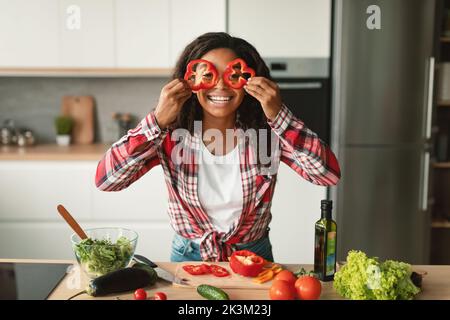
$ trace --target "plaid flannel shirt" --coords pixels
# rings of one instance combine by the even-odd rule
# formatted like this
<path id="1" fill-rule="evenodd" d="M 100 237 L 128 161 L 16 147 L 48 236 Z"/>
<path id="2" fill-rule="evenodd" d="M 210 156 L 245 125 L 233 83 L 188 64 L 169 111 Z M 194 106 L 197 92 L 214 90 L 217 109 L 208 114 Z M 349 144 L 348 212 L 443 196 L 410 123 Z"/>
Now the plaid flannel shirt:
<path id="1" fill-rule="evenodd" d="M 257 240 L 265 235 L 272 217 L 270 209 L 276 181 L 276 174 L 262 174 L 258 165 L 249 160 L 252 155 L 251 145 L 244 141 L 239 142 L 241 176 L 243 192 L 243 207 L 242 214 L 227 233 L 222 233 L 215 230 L 199 200 L 198 191 L 198 164 L 195 160 L 200 149 L 200 137 L 196 135 L 188 135 L 184 142 L 187 147 L 183 150 L 191 161 L 179 164 L 173 162 L 171 154 L 177 143 L 171 139 L 171 130 L 161 130 L 157 123 L 154 113 L 150 112 L 139 124 L 136 128 L 132 129 L 108 150 L 98 164 L 95 180 L 97 188 L 104 191 L 117 191 L 126 188 L 156 165 L 162 165 L 168 192 L 168 212 L 173 229 L 183 237 L 191 239 L 204 237 L 199 247 L 203 261 L 227 261 L 237 243 L 245 243 Z M 279 160 L 285 163 L 305 179 L 315 184 L 325 186 L 336 185 L 340 178 L 340 170 L 338 162 L 331 149 L 284 105 L 273 121 L 268 121 L 269 126 L 279 139 L 278 150 Z M 141 152 L 136 150 L 144 144 L 148 144 Z"/>

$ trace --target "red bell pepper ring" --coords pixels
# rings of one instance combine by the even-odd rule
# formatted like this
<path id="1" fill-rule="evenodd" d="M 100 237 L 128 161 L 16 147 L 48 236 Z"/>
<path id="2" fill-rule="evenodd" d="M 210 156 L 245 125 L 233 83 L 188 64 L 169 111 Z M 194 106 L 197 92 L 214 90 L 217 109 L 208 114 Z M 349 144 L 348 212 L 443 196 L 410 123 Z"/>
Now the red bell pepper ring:
<path id="1" fill-rule="evenodd" d="M 248 79 L 255 76 L 255 72 L 252 68 L 248 67 L 245 61 L 239 58 L 230 62 L 227 66 L 224 72 L 223 77 L 225 83 L 229 86 L 234 89 L 240 89 L 246 84 Z"/>
<path id="2" fill-rule="evenodd" d="M 233 271 L 234 272 L 243 276 L 250 277 L 256 277 L 260 273 L 263 268 L 265 264 L 265 260 L 263 258 L 248 250 L 239 250 L 241 251 L 236 251 L 231 255 L 230 260 L 230 266 Z"/>
<path id="3" fill-rule="evenodd" d="M 202 264 L 200 265 L 205 275 L 206 274 L 210 274 L 211 272 L 211 267 L 209 265 L 205 264 Z"/>
<path id="4" fill-rule="evenodd" d="M 217 84 L 218 80 L 218 73 L 214 65 L 210 62 L 206 60 L 201 59 L 197 59 L 189 62 L 186 68 L 184 78 L 188 83 L 193 91 L 198 91 L 202 89 L 209 89 L 213 87 Z"/>
<path id="5" fill-rule="evenodd" d="M 212 274 L 217 277 L 224 277 L 230 275 L 229 271 L 227 269 L 217 265 L 211 265 L 209 266 Z"/>
<path id="6" fill-rule="evenodd" d="M 200 264 L 196 265 L 184 265 L 183 268 L 185 271 L 192 275 L 199 275 L 212 274 L 217 277 L 224 277 L 229 275 L 230 274 L 228 270 L 220 266 L 212 264 L 211 265 L 205 264 Z"/>
<path id="7" fill-rule="evenodd" d="M 187 272 L 192 275 L 201 275 L 206 273 L 206 272 L 205 268 L 201 265 L 186 265 L 182 268 Z"/>

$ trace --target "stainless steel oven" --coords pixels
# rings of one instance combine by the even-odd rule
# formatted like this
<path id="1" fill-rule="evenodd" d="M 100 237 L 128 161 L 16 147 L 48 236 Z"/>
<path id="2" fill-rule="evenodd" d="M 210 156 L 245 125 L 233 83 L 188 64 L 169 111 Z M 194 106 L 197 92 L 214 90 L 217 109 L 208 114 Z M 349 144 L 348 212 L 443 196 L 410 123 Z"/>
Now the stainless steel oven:
<path id="1" fill-rule="evenodd" d="M 264 59 L 270 70 L 272 76 L 279 86 L 283 101 L 295 115 L 304 122 L 306 126 L 318 134 L 320 138 L 328 143 L 330 142 L 330 90 L 329 67 L 329 58 L 266 58 Z"/>

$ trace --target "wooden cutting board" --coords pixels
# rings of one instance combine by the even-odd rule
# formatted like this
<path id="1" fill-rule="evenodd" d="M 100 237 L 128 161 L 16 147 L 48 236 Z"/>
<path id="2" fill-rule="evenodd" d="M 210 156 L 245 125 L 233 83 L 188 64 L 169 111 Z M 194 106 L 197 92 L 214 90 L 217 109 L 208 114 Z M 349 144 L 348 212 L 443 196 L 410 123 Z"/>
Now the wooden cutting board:
<path id="1" fill-rule="evenodd" d="M 72 134 L 72 144 L 92 144 L 94 141 L 94 98 L 91 96 L 64 96 L 62 100 L 61 111 L 62 115 L 69 116 L 74 119 L 74 126 Z"/>
<path id="2" fill-rule="evenodd" d="M 184 265 L 195 265 L 202 264 L 199 262 L 182 262 L 177 265 L 175 272 L 175 277 L 187 280 L 188 284 L 187 285 L 177 284 L 174 283 L 173 285 L 179 287 L 196 287 L 201 284 L 205 284 L 210 285 L 224 289 L 254 289 L 269 290 L 271 285 L 272 281 L 269 281 L 262 284 L 258 284 L 253 282 L 253 278 L 249 277 L 244 277 L 234 273 L 229 266 L 228 262 L 207 263 L 212 264 L 219 265 L 227 269 L 230 273 L 230 275 L 225 277 L 217 277 L 211 274 L 203 275 L 191 275 L 182 269 Z"/>

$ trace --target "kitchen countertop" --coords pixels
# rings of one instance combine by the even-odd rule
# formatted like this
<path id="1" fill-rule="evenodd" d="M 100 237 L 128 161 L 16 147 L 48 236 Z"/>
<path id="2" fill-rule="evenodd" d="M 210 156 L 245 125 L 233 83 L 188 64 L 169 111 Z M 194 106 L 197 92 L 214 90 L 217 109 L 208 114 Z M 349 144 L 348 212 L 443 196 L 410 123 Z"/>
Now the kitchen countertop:
<path id="1" fill-rule="evenodd" d="M 423 266 L 413 266 L 414 271 L 428 273 L 423 277 L 422 292 L 415 298 L 419 300 L 450 300 L 450 266 L 446 265 L 425 265 Z M 65 277 L 50 295 L 48 299 L 55 300 L 65 300 L 71 296 L 83 290 L 86 286 L 88 282 L 88 278 L 81 272 L 81 278 L 73 277 L 71 273 Z M 197 300 L 203 298 L 197 294 L 195 288 L 182 288 L 173 286 L 163 281 L 158 281 L 156 285 L 146 289 L 149 297 L 158 291 L 162 291 L 166 293 L 169 299 L 176 300 Z M 225 289 L 231 300 L 265 300 L 269 299 L 268 290 L 250 289 Z M 328 300 L 334 300 L 343 299 L 332 289 L 332 282 L 323 283 L 321 299 Z M 104 299 L 109 300 L 124 299 L 133 299 L 133 293 L 126 293 L 124 294 L 117 294 L 105 297 L 99 297 L 95 298 L 84 294 L 77 297 L 74 299 Z M 75 261 L 51 260 L 10 260 L 0 259 L 0 262 L 24 262 L 31 263 L 54 262 L 75 264 Z M 168 262 L 158 262 L 159 266 L 173 273 L 177 264 Z M 313 265 L 293 265 L 284 265 L 290 270 L 298 270 L 298 268 L 303 267 L 307 270 L 311 270 Z M 78 283 L 80 288 L 73 288 Z"/>
<path id="2" fill-rule="evenodd" d="M 105 152 L 112 144 L 100 144 L 78 145 L 70 145 L 66 147 L 62 147 L 55 144 L 39 144 L 37 145 L 28 147 L 8 146 L 0 146 L 0 160 L 52 160 L 99 160 Z"/>

